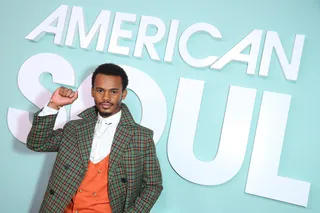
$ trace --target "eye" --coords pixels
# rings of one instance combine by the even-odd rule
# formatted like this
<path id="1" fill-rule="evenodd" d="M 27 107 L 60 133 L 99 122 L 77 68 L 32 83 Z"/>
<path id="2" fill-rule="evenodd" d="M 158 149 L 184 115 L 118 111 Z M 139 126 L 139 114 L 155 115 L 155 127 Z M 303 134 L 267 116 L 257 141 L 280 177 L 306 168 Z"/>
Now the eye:
<path id="1" fill-rule="evenodd" d="M 99 93 L 100 93 L 104 90 L 100 89 L 95 90 Z"/>
<path id="2" fill-rule="evenodd" d="M 117 90 L 114 90 L 110 92 L 113 94 L 117 94 Z"/>

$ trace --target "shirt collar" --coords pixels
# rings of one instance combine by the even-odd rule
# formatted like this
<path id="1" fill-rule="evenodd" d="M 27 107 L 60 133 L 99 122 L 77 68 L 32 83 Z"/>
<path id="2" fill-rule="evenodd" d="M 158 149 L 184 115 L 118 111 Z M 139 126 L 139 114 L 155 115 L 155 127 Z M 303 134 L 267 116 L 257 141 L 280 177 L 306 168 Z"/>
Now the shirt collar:
<path id="1" fill-rule="evenodd" d="M 122 112 L 121 109 L 120 111 L 113 115 L 108 117 L 104 118 L 99 115 L 99 112 L 98 115 L 98 122 L 102 122 L 108 124 L 112 123 L 110 124 L 114 125 L 115 124 L 117 125 L 120 121 L 121 116 Z"/>

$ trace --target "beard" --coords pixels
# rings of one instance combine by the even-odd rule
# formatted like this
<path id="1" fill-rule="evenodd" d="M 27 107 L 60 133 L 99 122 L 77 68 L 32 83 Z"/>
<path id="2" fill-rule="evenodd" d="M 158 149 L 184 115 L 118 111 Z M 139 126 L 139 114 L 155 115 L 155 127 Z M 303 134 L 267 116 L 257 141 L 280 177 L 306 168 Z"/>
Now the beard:
<path id="1" fill-rule="evenodd" d="M 112 115 L 112 113 L 104 112 L 98 111 L 99 115 L 104 118 L 108 117 Z"/>
<path id="2" fill-rule="evenodd" d="M 104 112 L 100 110 L 99 109 L 97 106 L 98 105 L 95 105 L 95 109 L 96 113 L 98 113 L 101 117 L 105 118 L 108 117 L 112 115 L 112 112 Z"/>
<path id="3" fill-rule="evenodd" d="M 98 102 L 94 101 L 95 103 L 95 109 L 97 113 L 99 113 L 100 116 L 104 118 L 108 117 L 118 112 L 119 110 L 120 112 L 121 106 L 121 102 L 119 103 L 106 102 L 112 106 L 107 110 L 105 109 L 99 105 L 103 102 Z M 110 112 L 107 112 L 108 111 Z"/>

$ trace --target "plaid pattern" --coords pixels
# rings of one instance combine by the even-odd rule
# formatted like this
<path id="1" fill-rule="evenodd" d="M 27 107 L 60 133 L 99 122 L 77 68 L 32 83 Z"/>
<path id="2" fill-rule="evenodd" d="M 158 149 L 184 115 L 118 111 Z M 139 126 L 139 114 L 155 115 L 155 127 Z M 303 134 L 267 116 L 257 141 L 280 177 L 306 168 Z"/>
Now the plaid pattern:
<path id="1" fill-rule="evenodd" d="M 160 195 L 162 188 L 162 177 L 154 143 L 152 131 L 135 123 L 126 105 L 122 103 L 122 115 L 114 137 L 113 144 L 111 150 L 109 163 L 108 190 L 111 208 L 113 213 L 126 213 L 149 212 Z M 66 124 L 63 129 L 53 130 L 56 115 L 51 115 L 42 117 L 38 116 L 40 110 L 35 114 L 32 127 L 27 139 L 27 147 L 35 151 L 42 152 L 58 152 L 54 166 L 40 210 L 41 213 L 62 213 L 71 200 L 81 183 L 85 175 L 89 159 L 95 126 L 97 119 L 97 113 L 94 106 L 84 111 L 79 115 L 82 119 L 71 121 Z"/>

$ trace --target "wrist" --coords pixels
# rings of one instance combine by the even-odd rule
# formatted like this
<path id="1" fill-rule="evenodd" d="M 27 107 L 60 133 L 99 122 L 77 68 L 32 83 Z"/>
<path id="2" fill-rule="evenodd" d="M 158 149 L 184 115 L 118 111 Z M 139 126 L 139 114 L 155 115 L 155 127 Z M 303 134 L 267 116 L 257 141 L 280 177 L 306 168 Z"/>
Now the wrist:
<path id="1" fill-rule="evenodd" d="M 52 101 L 53 100 L 50 100 L 47 106 L 56 110 L 58 110 L 62 107 L 60 106 Z"/>

